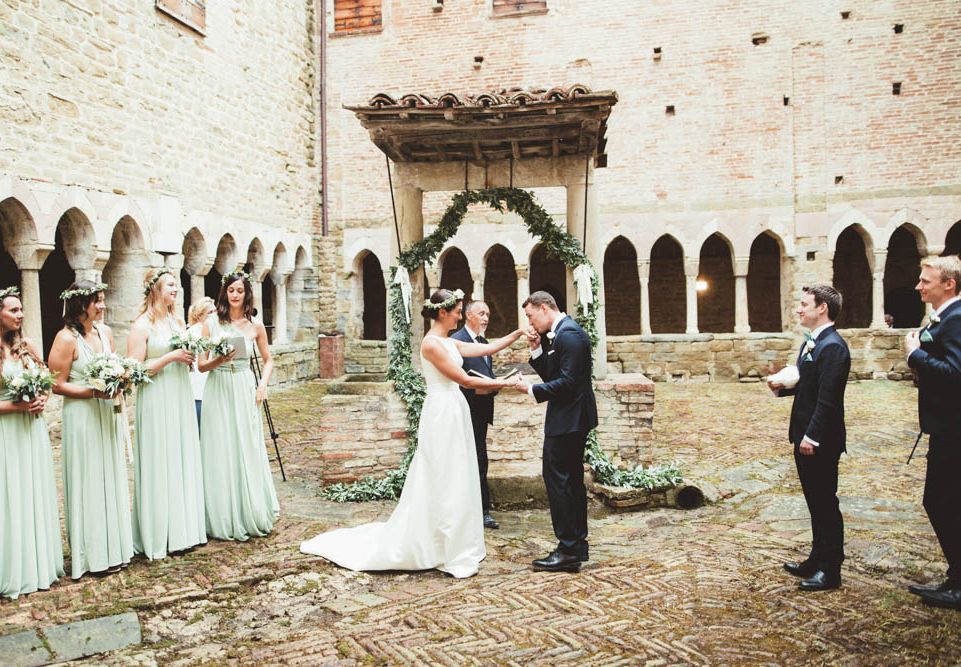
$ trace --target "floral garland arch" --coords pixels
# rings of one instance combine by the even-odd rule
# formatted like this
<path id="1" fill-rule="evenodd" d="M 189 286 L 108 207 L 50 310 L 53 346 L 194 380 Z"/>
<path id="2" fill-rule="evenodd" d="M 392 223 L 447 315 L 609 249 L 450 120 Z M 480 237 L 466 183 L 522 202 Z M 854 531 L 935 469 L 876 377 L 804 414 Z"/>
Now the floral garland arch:
<path id="1" fill-rule="evenodd" d="M 411 314 L 409 274 L 432 262 L 448 240 L 454 237 L 470 204 L 486 203 L 496 211 L 516 213 L 522 218 L 530 234 L 540 239 L 548 255 L 560 260 L 574 271 L 578 295 L 575 319 L 585 330 L 594 349 L 599 340 L 596 324 L 599 301 L 599 283 L 596 272 L 575 238 L 558 227 L 530 191 L 503 187 L 478 190 L 466 190 L 455 195 L 434 232 L 400 253 L 398 259 L 399 267 L 390 267 L 389 314 L 392 326 L 389 344 L 387 379 L 394 382 L 395 390 L 405 403 L 408 423 L 407 450 L 400 466 L 380 478 L 368 477 L 353 483 L 334 484 L 324 488 L 323 496 L 338 502 L 396 499 L 400 495 L 410 463 L 417 446 L 417 430 L 426 390 L 424 378 L 412 365 L 411 318 L 420 316 L 416 309 Z M 617 468 L 600 447 L 594 430 L 589 436 L 585 459 L 594 471 L 595 480 L 616 486 L 628 486 L 651 489 L 674 486 L 681 481 L 680 471 L 674 465 L 628 470 Z"/>

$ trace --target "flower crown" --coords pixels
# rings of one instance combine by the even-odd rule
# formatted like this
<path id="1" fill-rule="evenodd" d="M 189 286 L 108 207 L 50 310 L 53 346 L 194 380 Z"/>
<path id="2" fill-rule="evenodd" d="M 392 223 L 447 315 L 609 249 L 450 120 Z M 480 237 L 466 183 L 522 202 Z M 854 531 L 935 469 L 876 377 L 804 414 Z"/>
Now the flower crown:
<path id="1" fill-rule="evenodd" d="M 144 295 L 147 296 L 152 288 L 157 282 L 159 279 L 165 275 L 173 275 L 169 269 L 165 268 L 160 270 L 148 281 L 144 282 Z"/>
<path id="2" fill-rule="evenodd" d="M 109 286 L 105 283 L 101 282 L 90 288 L 80 288 L 72 290 L 65 290 L 60 295 L 61 300 L 66 301 L 78 296 L 90 296 L 105 291 Z"/>
<path id="3" fill-rule="evenodd" d="M 464 292 L 459 289 L 455 289 L 450 297 L 442 302 L 438 303 L 432 303 L 429 299 L 424 301 L 423 307 L 433 311 L 438 311 L 442 309 L 449 309 L 454 307 L 458 301 L 461 301 L 464 297 Z"/>
<path id="4" fill-rule="evenodd" d="M 239 268 L 236 270 L 223 275 L 221 279 L 221 287 L 225 284 L 231 276 L 238 276 L 245 281 L 249 283 L 252 282 L 250 274 Z"/>
<path id="5" fill-rule="evenodd" d="M 0 300 L 10 296 L 19 297 L 21 292 L 17 286 L 11 286 L 6 288 L 0 289 Z"/>

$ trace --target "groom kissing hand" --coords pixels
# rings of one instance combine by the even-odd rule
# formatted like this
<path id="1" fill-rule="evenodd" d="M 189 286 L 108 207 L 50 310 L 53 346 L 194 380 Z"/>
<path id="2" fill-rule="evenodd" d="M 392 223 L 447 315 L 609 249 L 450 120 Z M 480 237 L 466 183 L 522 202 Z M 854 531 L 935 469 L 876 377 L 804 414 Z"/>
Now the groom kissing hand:
<path id="1" fill-rule="evenodd" d="M 553 528 L 558 541 L 557 548 L 544 558 L 533 561 L 533 569 L 544 571 L 578 571 L 582 562 L 588 560 L 587 500 L 584 482 L 583 459 L 588 434 L 598 424 L 596 404 L 592 386 L 592 364 L 590 339 L 584 330 L 571 318 L 559 310 L 554 298 L 548 292 L 538 291 L 530 295 L 522 305 L 532 329 L 527 335 L 531 352 L 530 364 L 544 382 L 531 385 L 519 380 L 515 386 L 517 390 L 528 394 L 538 402 L 547 402 L 543 451 L 543 476 L 548 496 Z"/>

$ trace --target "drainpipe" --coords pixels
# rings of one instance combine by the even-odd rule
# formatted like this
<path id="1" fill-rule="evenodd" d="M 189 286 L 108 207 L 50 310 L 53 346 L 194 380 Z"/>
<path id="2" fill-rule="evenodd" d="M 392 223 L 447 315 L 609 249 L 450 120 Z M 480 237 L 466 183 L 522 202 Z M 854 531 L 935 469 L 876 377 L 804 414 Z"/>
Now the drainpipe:
<path id="1" fill-rule="evenodd" d="M 320 28 L 319 81 L 320 86 L 319 99 L 321 161 L 321 174 L 322 182 L 321 187 L 322 205 L 321 209 L 322 217 L 322 236 L 327 236 L 329 232 L 328 221 L 328 177 L 327 144 L 326 95 L 326 8 L 327 0 L 320 0 L 319 30 Z"/>

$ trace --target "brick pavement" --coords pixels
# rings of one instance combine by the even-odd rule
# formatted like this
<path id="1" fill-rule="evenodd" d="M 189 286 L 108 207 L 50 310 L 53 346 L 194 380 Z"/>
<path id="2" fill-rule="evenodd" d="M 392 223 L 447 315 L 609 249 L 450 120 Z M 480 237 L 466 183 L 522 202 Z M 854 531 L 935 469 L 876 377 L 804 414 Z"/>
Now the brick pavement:
<path id="1" fill-rule="evenodd" d="M 614 515 L 592 508 L 592 560 L 578 576 L 532 573 L 527 563 L 552 546 L 546 511 L 500 512 L 503 529 L 487 533 L 489 556 L 477 577 L 461 581 L 436 573 L 355 574 L 296 552 L 298 541 L 328 527 L 356 523 L 389 513 L 389 503 L 337 506 L 315 500 L 315 484 L 296 480 L 281 486 L 285 513 L 274 536 L 244 544 L 214 543 L 160 563 L 136 562 L 119 576 L 61 583 L 54 589 L 0 605 L 0 633 L 135 609 L 143 626 L 145 643 L 98 659 L 109 664 L 194 664 L 199 662 L 285 664 L 810 664 L 956 664 L 961 658 L 957 643 L 961 614 L 922 607 L 903 588 L 909 581 L 926 581 L 943 574 L 943 564 L 920 505 L 924 458 L 904 466 L 914 425 L 913 389 L 901 383 L 865 383 L 850 386 L 850 455 L 842 461 L 841 493 L 849 550 L 841 592 L 802 595 L 779 563 L 800 554 L 808 535 L 807 519 L 784 436 L 789 401 L 771 400 L 759 385 L 661 385 L 655 428 L 658 460 L 678 458 L 690 477 L 712 481 L 728 499 L 695 511 L 662 510 Z"/>

